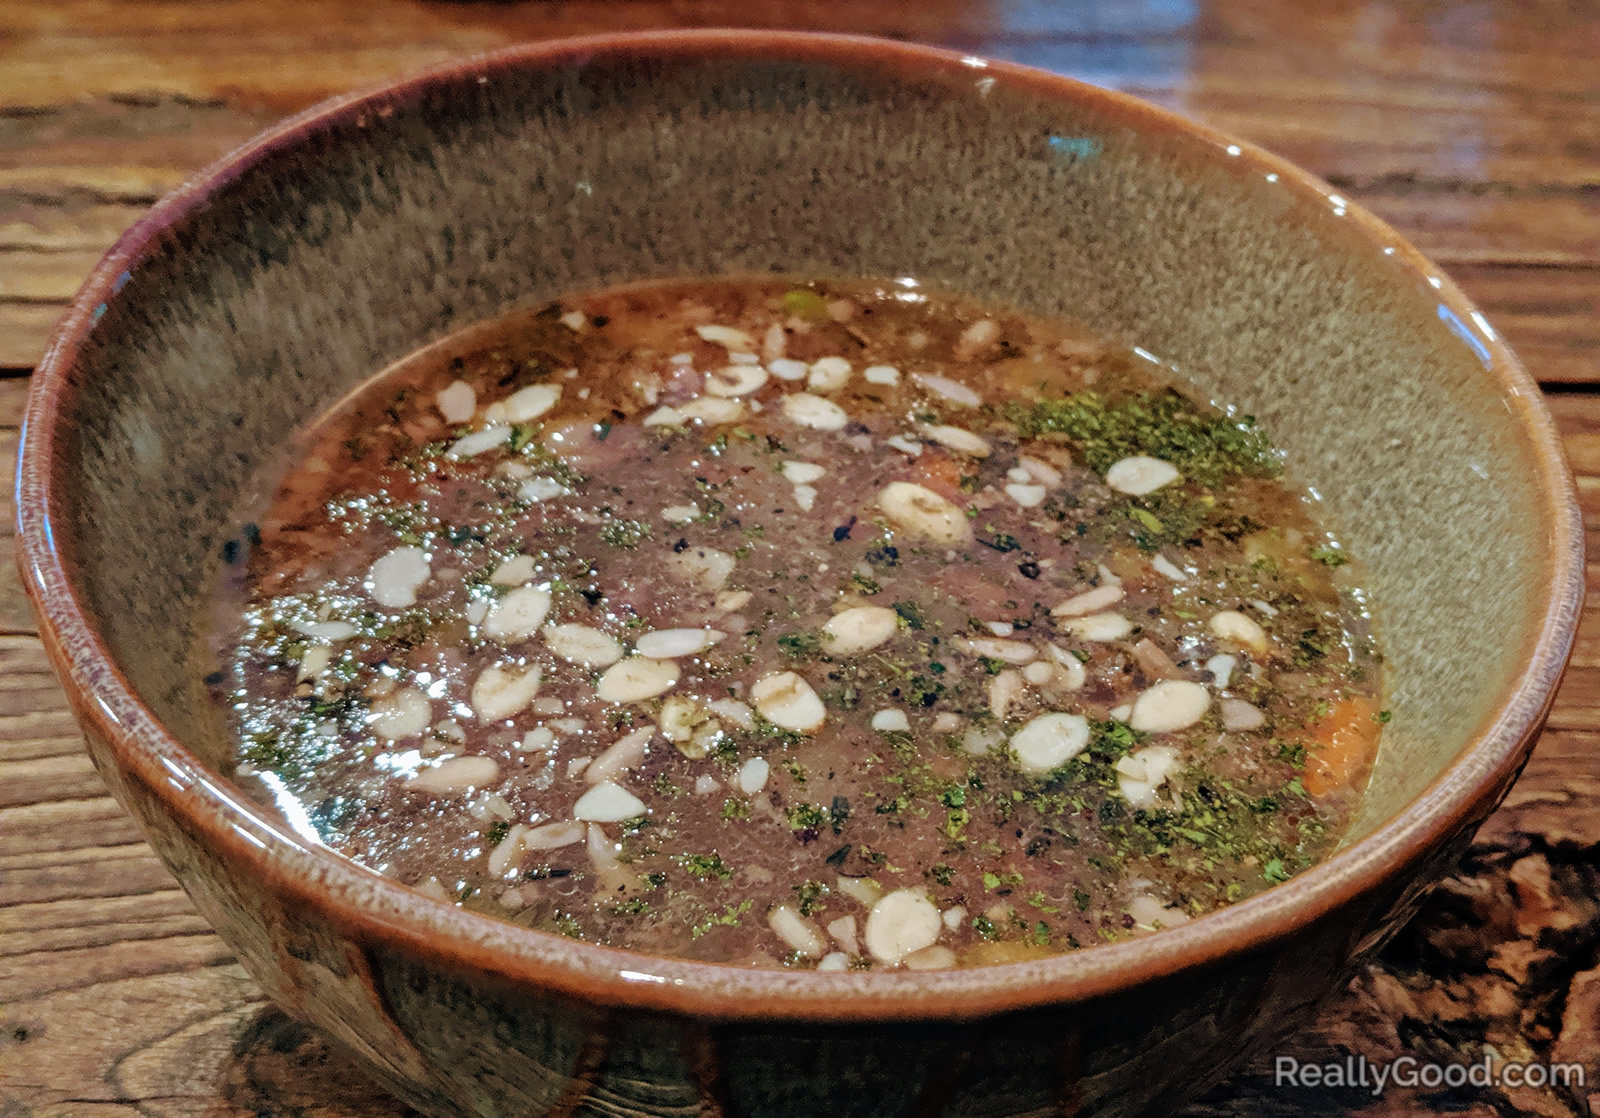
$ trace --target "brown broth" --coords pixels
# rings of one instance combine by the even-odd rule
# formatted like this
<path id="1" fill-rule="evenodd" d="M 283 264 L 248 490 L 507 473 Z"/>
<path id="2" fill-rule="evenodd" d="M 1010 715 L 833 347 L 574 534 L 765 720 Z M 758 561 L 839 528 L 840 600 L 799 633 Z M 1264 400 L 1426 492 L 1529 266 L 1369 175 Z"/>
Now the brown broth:
<path id="1" fill-rule="evenodd" d="M 244 781 L 281 806 L 298 829 L 355 860 L 441 897 L 530 926 L 639 951 L 745 964 L 843 967 L 972 965 L 1089 946 L 1180 922 L 1260 891 L 1327 856 L 1349 819 L 1378 737 L 1378 658 L 1352 567 L 1254 425 L 1178 394 L 1159 366 L 1072 328 L 895 284 L 797 283 L 765 278 L 655 284 L 577 296 L 456 335 L 383 373 L 309 432 L 295 465 L 227 551 L 218 646 Z"/>

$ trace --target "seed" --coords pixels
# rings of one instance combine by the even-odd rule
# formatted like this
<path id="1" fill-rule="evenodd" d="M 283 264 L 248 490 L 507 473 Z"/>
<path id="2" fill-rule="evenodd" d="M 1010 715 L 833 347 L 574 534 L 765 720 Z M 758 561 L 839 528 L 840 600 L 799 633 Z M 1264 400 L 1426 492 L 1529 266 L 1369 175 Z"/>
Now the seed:
<path id="1" fill-rule="evenodd" d="M 709 373 L 706 378 L 705 390 L 710 396 L 727 398 L 743 396 L 760 389 L 768 379 L 767 371 L 758 365 L 743 365 L 735 364 Z"/>
<path id="2" fill-rule="evenodd" d="M 689 523 L 697 519 L 701 512 L 695 505 L 676 505 L 663 508 L 661 512 L 662 517 L 670 523 L 677 524 Z"/>
<path id="3" fill-rule="evenodd" d="M 435 404 L 446 422 L 453 424 L 465 423 L 471 419 L 476 409 L 476 391 L 465 381 L 457 380 L 435 394 Z"/>
<path id="4" fill-rule="evenodd" d="M 770 360 L 767 367 L 771 375 L 779 379 L 792 382 L 804 380 L 808 376 L 809 367 L 806 362 L 785 358 Z"/>
<path id="5" fill-rule="evenodd" d="M 842 429 L 848 421 L 847 413 L 833 402 L 809 393 L 796 393 L 783 398 L 783 411 L 785 418 L 799 426 L 824 431 L 836 431 Z"/>
<path id="6" fill-rule="evenodd" d="M 428 553 L 421 548 L 407 546 L 393 549 L 373 563 L 364 586 L 376 603 L 387 608 L 405 608 L 415 604 L 417 591 L 430 577 L 431 571 Z"/>
<path id="7" fill-rule="evenodd" d="M 633 657 L 614 664 L 603 673 L 597 684 L 597 695 L 603 701 L 610 703 L 629 703 L 642 701 L 664 693 L 676 685 L 680 677 L 680 671 L 676 663 L 670 660 L 659 660 L 642 657 Z"/>
<path id="8" fill-rule="evenodd" d="M 757 711 L 769 721 L 783 729 L 805 733 L 813 732 L 823 724 L 826 715 L 825 708 L 819 696 L 803 678 L 791 671 L 766 674 L 750 688 L 750 698 Z"/>
<path id="9" fill-rule="evenodd" d="M 1124 638 L 1132 632 L 1133 624 L 1119 613 L 1103 612 L 1068 620 L 1066 628 L 1074 635 L 1083 640 L 1094 642 L 1110 642 Z"/>
<path id="10" fill-rule="evenodd" d="M 503 445 L 511 436 L 511 426 L 502 424 L 493 424 L 482 429 L 468 434 L 459 439 L 447 449 L 446 456 L 453 459 L 461 459 L 475 456 Z"/>
<path id="11" fill-rule="evenodd" d="M 471 694 L 471 705 L 478 718 L 487 722 L 500 721 L 511 717 L 527 707 L 537 694 L 541 681 L 541 674 L 538 667 L 530 667 L 523 671 L 493 665 L 483 670 L 474 683 Z"/>
<path id="12" fill-rule="evenodd" d="M 834 615 L 821 628 L 821 639 L 824 649 L 831 654 L 841 656 L 856 655 L 880 646 L 892 638 L 898 629 L 898 616 L 892 609 L 878 606 L 860 606 L 846 609 Z"/>
<path id="13" fill-rule="evenodd" d="M 643 801 L 614 782 L 607 780 L 594 785 L 580 797 L 574 805 L 573 812 L 574 819 L 581 822 L 598 823 L 617 822 L 646 814 L 647 808 Z"/>
<path id="14" fill-rule="evenodd" d="M 882 386 L 892 386 L 898 384 L 900 377 L 899 371 L 896 367 L 887 365 L 873 365 L 866 368 L 863 372 L 864 379 L 869 383 Z"/>
<path id="15" fill-rule="evenodd" d="M 290 627 L 304 635 L 313 639 L 332 643 L 347 639 L 356 635 L 358 631 L 355 625 L 347 621 L 335 620 L 304 622 L 296 621 L 290 623 Z"/>
<path id="16" fill-rule="evenodd" d="M 1010 744 L 1023 771 L 1033 774 L 1042 774 L 1052 771 L 1081 753 L 1089 742 L 1089 726 L 1086 718 L 1081 715 L 1054 712 L 1037 716 L 1028 722 L 1012 736 Z"/>
<path id="17" fill-rule="evenodd" d="M 547 625 L 542 632 L 548 647 L 563 660 L 586 667 L 606 667 L 622 659 L 623 649 L 616 639 L 598 629 L 574 623 Z"/>
<path id="18" fill-rule="evenodd" d="M 421 689 L 404 686 L 374 701 L 368 716 L 368 724 L 374 734 L 385 740 L 396 741 L 419 734 L 432 722 L 432 707 L 428 697 Z"/>
<path id="19" fill-rule="evenodd" d="M 1184 729 L 1200 721 L 1210 707 L 1210 693 L 1201 685 L 1187 680 L 1167 680 L 1156 684 L 1141 693 L 1133 703 L 1129 724 L 1136 730 L 1153 733 L 1164 733 Z"/>
<path id="20" fill-rule="evenodd" d="M 531 637 L 542 625 L 551 608 L 551 593 L 546 587 L 522 586 L 512 590 L 494 604 L 484 621 L 484 632 L 489 638 L 507 643 Z"/>
<path id="21" fill-rule="evenodd" d="M 1210 630 L 1220 639 L 1247 645 L 1259 651 L 1264 651 L 1267 646 L 1267 636 L 1263 628 L 1251 618 L 1239 611 L 1227 610 L 1214 614 L 1209 623 Z"/>
<path id="22" fill-rule="evenodd" d="M 1180 474 L 1177 468 L 1168 461 L 1147 456 L 1132 456 L 1113 463 L 1108 469 L 1105 476 L 1106 483 L 1110 488 L 1123 493 L 1136 496 L 1148 494 L 1177 480 Z"/>
<path id="23" fill-rule="evenodd" d="M 638 655 L 658 659 L 668 659 L 700 653 L 725 639 L 726 634 L 716 630 L 696 628 L 678 628 L 644 633 L 637 639 L 635 647 Z"/>
<path id="24" fill-rule="evenodd" d="M 698 585 L 701 589 L 712 592 L 721 591 L 736 565 L 736 558 L 731 554 L 712 547 L 691 547 L 680 553 L 671 553 L 665 561 L 669 571 L 678 577 Z"/>
<path id="25" fill-rule="evenodd" d="M 499 778 L 499 765 L 494 759 L 482 756 L 459 756 L 446 759 L 437 764 L 420 770 L 406 781 L 406 788 L 442 794 L 491 785 Z"/>
<path id="26" fill-rule="evenodd" d="M 908 955 L 933 945 L 937 940 L 943 927 L 939 910 L 920 889 L 906 888 L 884 894 L 873 905 L 866 920 L 864 939 L 868 952 L 881 963 L 898 964 Z"/>
<path id="27" fill-rule="evenodd" d="M 813 486 L 803 484 L 794 486 L 793 494 L 796 505 L 803 511 L 811 511 L 814 507 L 818 492 Z"/>
<path id="28" fill-rule="evenodd" d="M 778 904 L 768 914 L 768 926 L 797 954 L 804 958 L 821 958 L 827 951 L 827 942 L 812 922 L 800 915 L 799 911 L 786 904 Z"/>
<path id="29" fill-rule="evenodd" d="M 908 482 L 892 482 L 879 495 L 878 503 L 887 518 L 897 527 L 908 534 L 950 546 L 967 544 L 971 538 L 970 523 L 963 510 L 930 489 Z"/>

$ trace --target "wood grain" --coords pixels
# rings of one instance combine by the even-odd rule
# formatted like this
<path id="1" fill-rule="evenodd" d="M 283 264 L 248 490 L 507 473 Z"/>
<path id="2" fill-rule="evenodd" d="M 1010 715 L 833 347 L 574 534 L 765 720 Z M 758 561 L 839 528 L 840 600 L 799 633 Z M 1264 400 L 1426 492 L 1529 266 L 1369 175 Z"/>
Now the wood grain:
<path id="1" fill-rule="evenodd" d="M 160 195 L 272 121 L 326 96 L 472 51 L 552 35 L 669 26 L 811 27 L 914 38 L 1041 65 L 1145 96 L 1249 138 L 1307 166 L 1394 224 L 1462 282 L 1542 381 L 1571 388 L 1548 395 L 1575 470 L 1592 546 L 1600 541 L 1600 67 L 1600 10 L 1590 3 L 1499 0 L 1452 6 L 1409 0 L 1134 2 L 807 0 L 579 0 L 514 3 L 389 2 L 379 11 L 343 0 L 129 0 L 0 5 L 0 369 L 0 454 L 0 553 L 11 549 L 13 465 L 27 376 L 66 300 L 99 254 Z M 10 557 L 0 556 L 0 1116 L 237 1115 L 390 1116 L 405 1113 L 316 1035 L 271 1008 L 149 851 L 95 777 L 46 663 Z M 1319 1062 L 1356 1054 L 1378 1062 L 1408 1051 L 1431 1059 L 1474 1059 L 1489 1044 L 1507 1058 L 1583 1059 L 1600 1085 L 1600 777 L 1600 606 L 1586 610 L 1572 667 L 1525 774 L 1451 879 L 1400 938 L 1313 1025 L 1275 1045 L 1275 1053 Z M 1578 1091 L 1291 1091 L 1273 1086 L 1271 1060 L 1260 1060 L 1189 1111 L 1188 1116 L 1584 1115 L 1600 1103 Z"/>

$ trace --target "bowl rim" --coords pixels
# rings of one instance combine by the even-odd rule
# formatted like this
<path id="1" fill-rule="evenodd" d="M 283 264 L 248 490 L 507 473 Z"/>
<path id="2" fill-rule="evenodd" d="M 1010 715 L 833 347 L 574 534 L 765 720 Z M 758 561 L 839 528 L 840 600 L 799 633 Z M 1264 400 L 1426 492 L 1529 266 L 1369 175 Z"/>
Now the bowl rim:
<path id="1" fill-rule="evenodd" d="M 723 1020 L 872 1021 L 967 1018 L 1082 1000 L 1263 948 L 1366 894 L 1375 894 L 1487 812 L 1523 763 L 1549 707 L 1572 647 L 1584 589 L 1582 524 L 1573 483 L 1555 426 L 1536 384 L 1456 286 L 1393 229 L 1312 175 L 1242 140 L 1130 96 L 1041 70 L 941 48 L 868 37 L 810 32 L 712 29 L 630 32 L 528 43 L 450 61 L 382 85 L 329 98 L 267 130 L 207 167 L 157 204 L 117 240 L 76 293 L 33 377 L 20 445 L 16 487 L 19 565 L 47 647 L 80 716 L 110 748 L 118 766 L 190 834 L 367 945 L 387 944 L 455 971 L 476 972 L 592 1002 Z M 1141 134 L 1206 141 L 1248 169 L 1276 176 L 1299 204 L 1342 203 L 1352 236 L 1422 282 L 1462 320 L 1480 325 L 1489 368 L 1533 460 L 1549 539 L 1543 615 L 1523 671 L 1444 770 L 1402 810 L 1365 837 L 1280 886 L 1184 925 L 1152 935 L 1024 962 L 946 971 L 823 974 L 694 962 L 586 944 L 514 925 L 439 901 L 298 838 L 180 744 L 130 686 L 76 592 L 69 574 L 71 537 L 69 486 L 55 479 L 60 422 L 75 362 L 120 280 L 169 229 L 270 156 L 296 147 L 337 125 L 373 120 L 443 84 L 530 68 L 569 68 L 616 56 L 680 62 L 780 60 L 821 64 L 912 81 L 992 79 L 1045 101 L 1088 103 Z"/>

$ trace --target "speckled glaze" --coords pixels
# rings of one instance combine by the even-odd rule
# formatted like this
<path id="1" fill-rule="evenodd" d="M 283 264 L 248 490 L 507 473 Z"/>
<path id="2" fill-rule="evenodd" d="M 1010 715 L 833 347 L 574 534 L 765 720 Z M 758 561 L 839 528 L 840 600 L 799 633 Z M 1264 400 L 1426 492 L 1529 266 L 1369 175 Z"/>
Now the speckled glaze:
<path id="1" fill-rule="evenodd" d="M 682 33 L 550 43 L 480 58 L 308 112 L 241 149 L 155 209 L 114 247 L 79 294 L 34 382 L 18 480 L 23 574 L 100 772 L 192 897 L 274 999 L 351 1047 L 405 1101 L 430 1114 L 1010 1115 L 1163 1113 L 1216 1080 L 1311 1008 L 1408 916 L 1511 784 L 1550 701 L 1572 640 L 1581 593 L 1581 537 L 1572 486 L 1534 384 L 1454 286 L 1382 224 L 1280 161 L 1135 101 L 1041 73 L 888 42 L 769 33 Z M 955 972 L 822 974 L 740 970 L 589 947 L 459 911 L 302 843 L 218 774 L 227 746 L 190 651 L 227 513 L 248 474 L 323 404 L 397 357 L 470 321 L 568 290 L 645 277 L 779 271 L 917 278 L 1038 313 L 1065 312 L 1170 361 L 1207 391 L 1261 417 L 1370 570 L 1389 659 L 1390 723 L 1362 817 L 1340 855 L 1262 896 L 1167 932 L 1026 964 Z"/>

